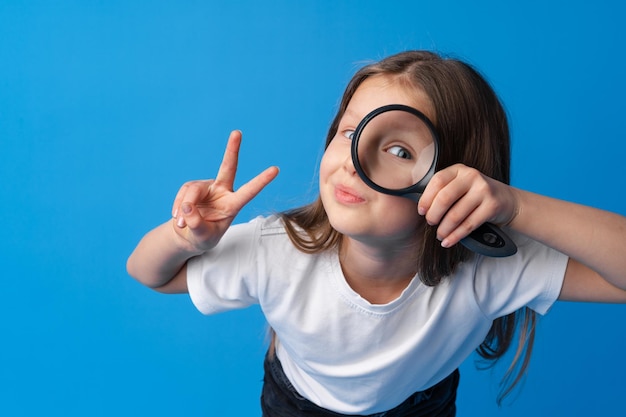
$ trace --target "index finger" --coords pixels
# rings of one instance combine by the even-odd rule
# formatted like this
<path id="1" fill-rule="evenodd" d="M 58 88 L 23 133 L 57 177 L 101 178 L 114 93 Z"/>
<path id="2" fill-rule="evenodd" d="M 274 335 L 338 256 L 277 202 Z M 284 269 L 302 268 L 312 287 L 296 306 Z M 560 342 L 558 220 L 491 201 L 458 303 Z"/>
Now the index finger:
<path id="1" fill-rule="evenodd" d="M 222 161 L 217 175 L 215 181 L 226 185 L 228 189 L 233 190 L 234 182 L 238 164 L 238 156 L 240 148 L 242 136 L 242 131 L 236 130 L 230 133 L 229 137 Z"/>
<path id="2" fill-rule="evenodd" d="M 450 168 L 447 168 L 440 171 L 436 172 L 432 179 L 428 183 L 418 202 L 418 212 L 421 216 L 427 214 L 433 204 L 438 193 L 454 178 L 456 174 L 450 172 Z"/>

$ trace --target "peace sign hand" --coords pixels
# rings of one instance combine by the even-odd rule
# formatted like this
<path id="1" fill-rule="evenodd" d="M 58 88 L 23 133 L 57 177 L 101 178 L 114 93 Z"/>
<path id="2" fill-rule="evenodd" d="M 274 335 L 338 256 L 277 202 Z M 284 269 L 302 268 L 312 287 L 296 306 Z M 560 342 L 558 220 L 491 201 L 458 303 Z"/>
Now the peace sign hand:
<path id="1" fill-rule="evenodd" d="M 177 193 L 173 206 L 172 213 L 175 233 L 183 239 L 190 252 L 202 253 L 212 248 L 217 244 L 228 228 L 239 211 L 279 174 L 277 166 L 268 168 L 234 192 L 233 188 L 238 162 L 238 157 L 242 136 L 241 131 L 233 131 L 230 135 L 221 165 L 215 179 L 200 181 L 192 181 L 184 184 Z"/>

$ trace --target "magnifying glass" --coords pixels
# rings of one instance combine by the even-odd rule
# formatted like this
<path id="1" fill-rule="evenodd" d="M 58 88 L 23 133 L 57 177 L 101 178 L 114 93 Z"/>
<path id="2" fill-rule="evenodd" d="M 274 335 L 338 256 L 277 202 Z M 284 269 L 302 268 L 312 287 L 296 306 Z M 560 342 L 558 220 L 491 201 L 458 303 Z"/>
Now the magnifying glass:
<path id="1" fill-rule="evenodd" d="M 393 104 L 377 108 L 368 114 L 359 124 L 355 130 L 351 148 L 353 164 L 360 178 L 371 188 L 385 194 L 405 197 L 417 202 L 435 172 L 439 151 L 439 141 L 432 122 L 421 112 L 411 107 L 398 104 Z M 461 241 L 464 246 L 477 253 L 493 257 L 504 257 L 513 255 L 518 251 L 515 244 L 499 227 L 486 222 Z"/>

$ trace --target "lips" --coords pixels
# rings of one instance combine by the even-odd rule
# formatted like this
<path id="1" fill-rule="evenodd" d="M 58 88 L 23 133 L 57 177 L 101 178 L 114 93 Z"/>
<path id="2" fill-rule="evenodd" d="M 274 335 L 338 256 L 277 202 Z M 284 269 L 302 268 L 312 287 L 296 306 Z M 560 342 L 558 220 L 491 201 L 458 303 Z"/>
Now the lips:
<path id="1" fill-rule="evenodd" d="M 360 196 L 358 192 L 351 188 L 343 185 L 337 185 L 335 188 L 335 197 L 338 202 L 346 204 L 356 204 L 361 203 L 367 201 L 362 197 Z"/>

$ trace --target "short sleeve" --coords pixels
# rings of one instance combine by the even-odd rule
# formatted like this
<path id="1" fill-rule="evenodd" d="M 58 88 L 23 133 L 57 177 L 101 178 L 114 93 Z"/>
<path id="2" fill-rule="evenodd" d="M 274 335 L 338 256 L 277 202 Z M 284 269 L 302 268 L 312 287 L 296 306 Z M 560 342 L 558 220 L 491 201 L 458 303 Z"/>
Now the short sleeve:
<path id="1" fill-rule="evenodd" d="M 255 270 L 253 260 L 259 234 L 260 217 L 248 223 L 234 225 L 229 228 L 216 247 L 200 256 L 189 259 L 187 266 L 187 283 L 191 300 L 198 310 L 204 314 L 212 314 L 230 310 L 245 308 L 257 302 L 257 274 Z"/>
<path id="2" fill-rule="evenodd" d="M 518 253 L 510 257 L 504 258 L 494 258 L 480 257 L 476 260 L 474 275 L 474 291 L 477 302 L 484 314 L 491 319 L 504 316 L 526 306 L 540 314 L 546 314 L 560 294 L 567 265 L 568 257 L 561 253 L 540 243 L 518 234 L 515 238 L 518 246 Z"/>

